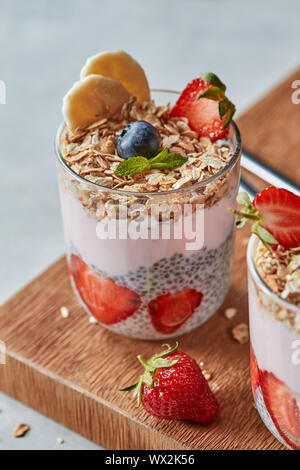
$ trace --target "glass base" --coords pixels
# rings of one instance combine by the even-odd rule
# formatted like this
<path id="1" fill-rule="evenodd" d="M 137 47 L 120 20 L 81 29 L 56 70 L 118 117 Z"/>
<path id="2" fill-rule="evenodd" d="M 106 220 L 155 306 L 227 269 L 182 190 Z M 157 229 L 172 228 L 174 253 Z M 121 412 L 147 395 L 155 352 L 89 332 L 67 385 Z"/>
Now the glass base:
<path id="1" fill-rule="evenodd" d="M 257 410 L 260 415 L 261 418 L 265 425 L 268 429 L 274 436 L 277 440 L 281 442 L 282 444 L 290 449 L 292 449 L 283 439 L 277 430 L 275 425 L 267 409 L 262 395 L 261 389 L 259 386 L 256 390 L 256 396 L 255 403 Z"/>

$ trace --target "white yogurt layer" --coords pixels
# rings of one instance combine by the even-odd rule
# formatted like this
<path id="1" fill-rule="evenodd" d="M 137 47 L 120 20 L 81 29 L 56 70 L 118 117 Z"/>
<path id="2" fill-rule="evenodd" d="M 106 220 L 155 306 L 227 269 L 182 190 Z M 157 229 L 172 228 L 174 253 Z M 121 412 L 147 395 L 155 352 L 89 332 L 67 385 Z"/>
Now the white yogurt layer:
<path id="1" fill-rule="evenodd" d="M 282 322 L 277 320 L 261 306 L 257 302 L 257 297 L 251 281 L 249 282 L 249 306 L 251 342 L 259 369 L 271 372 L 280 380 L 286 384 L 293 392 L 300 394 L 300 365 L 299 361 L 300 355 L 299 351 L 300 347 L 300 343 L 296 344 L 300 339 L 300 335 L 290 329 Z"/>
<path id="2" fill-rule="evenodd" d="M 164 257 L 168 258 L 177 253 L 191 254 L 195 251 L 186 251 L 187 243 L 191 243 L 189 230 L 184 230 L 186 236 L 180 239 L 170 238 L 172 239 L 130 239 L 99 239 L 96 233 L 102 232 L 102 228 L 93 214 L 88 212 L 72 194 L 61 190 L 60 192 L 64 229 L 67 242 L 70 247 L 74 247 L 86 263 L 92 265 L 110 276 L 117 276 L 126 274 L 130 271 L 134 272 L 141 266 L 149 267 Z M 233 227 L 234 217 L 230 211 L 235 205 L 235 190 L 230 197 L 225 197 L 216 204 L 202 211 L 202 215 L 199 240 L 202 239 L 201 248 L 214 249 L 220 246 L 228 237 Z"/>

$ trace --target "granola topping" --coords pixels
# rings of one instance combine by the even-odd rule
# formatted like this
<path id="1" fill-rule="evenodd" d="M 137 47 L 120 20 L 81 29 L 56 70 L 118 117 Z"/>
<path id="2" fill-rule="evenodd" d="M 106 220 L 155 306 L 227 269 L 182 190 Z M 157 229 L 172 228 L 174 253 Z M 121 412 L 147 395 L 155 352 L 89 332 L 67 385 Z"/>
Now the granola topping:
<path id="1" fill-rule="evenodd" d="M 112 119 L 104 118 L 84 129 L 74 135 L 68 130 L 65 135 L 63 146 L 63 158 L 72 170 L 87 180 L 108 188 L 140 193 L 147 192 L 160 192 L 183 188 L 205 180 L 217 173 L 229 162 L 232 156 L 232 150 L 228 143 L 221 144 L 211 142 L 209 138 L 205 137 L 198 139 L 197 133 L 190 129 L 187 118 L 170 117 L 170 106 L 156 106 L 153 101 L 141 103 L 132 98 L 123 106 L 119 117 Z M 141 174 L 129 176 L 120 176 L 113 174 L 121 159 L 117 154 L 116 140 L 121 131 L 131 122 L 136 120 L 143 120 L 152 124 L 159 131 L 161 142 L 161 150 L 166 147 L 171 152 L 176 152 L 188 158 L 187 162 L 179 168 L 171 170 L 154 169 Z M 228 184 L 227 177 L 223 176 L 217 181 L 207 186 L 201 196 L 203 201 L 210 205 L 221 199 L 227 189 Z"/>
<path id="2" fill-rule="evenodd" d="M 266 248 L 260 241 L 257 248 L 255 263 L 259 274 L 263 280 L 273 292 L 283 299 L 300 307 L 300 247 L 294 248 L 287 250 L 279 245 L 276 251 L 271 251 Z M 259 290 L 259 303 L 273 315 L 278 320 L 286 323 L 288 327 L 295 330 L 300 333 L 300 312 L 295 312 L 286 308 L 275 302 L 267 295 Z"/>

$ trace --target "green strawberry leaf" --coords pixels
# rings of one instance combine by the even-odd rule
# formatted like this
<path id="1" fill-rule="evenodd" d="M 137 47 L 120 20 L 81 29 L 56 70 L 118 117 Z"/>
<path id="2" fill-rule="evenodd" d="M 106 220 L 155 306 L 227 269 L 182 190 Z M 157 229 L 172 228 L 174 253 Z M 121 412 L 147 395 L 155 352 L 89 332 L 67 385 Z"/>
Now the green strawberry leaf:
<path id="1" fill-rule="evenodd" d="M 258 211 L 253 204 L 252 204 L 248 195 L 246 192 L 242 192 L 237 195 L 237 203 L 243 206 L 243 210 L 233 210 L 232 212 L 240 217 L 235 223 L 237 228 L 243 227 L 248 220 L 252 221 L 252 233 L 254 233 L 270 251 L 272 250 L 270 245 L 278 245 L 278 241 L 274 238 L 272 234 L 266 230 L 263 226 L 263 222 Z"/>
<path id="2" fill-rule="evenodd" d="M 226 90 L 226 86 L 218 77 L 218 76 L 211 72 L 207 72 L 200 75 L 200 78 L 209 83 L 215 87 L 219 88 L 223 92 L 223 96 Z"/>
<path id="3" fill-rule="evenodd" d="M 235 225 L 236 225 L 237 228 L 241 228 L 246 224 L 247 220 L 246 218 L 242 218 L 242 219 L 237 220 Z"/>
<path id="4" fill-rule="evenodd" d="M 156 354 L 150 359 L 153 360 L 157 358 L 161 358 L 167 356 L 171 354 L 179 349 L 179 344 L 177 341 L 174 347 L 172 347 L 168 344 L 164 344 L 161 346 L 166 346 L 167 348 L 166 350 Z"/>
<path id="5" fill-rule="evenodd" d="M 155 387 L 155 382 L 153 377 L 157 369 L 165 367 L 170 367 L 176 364 L 180 361 L 180 358 L 174 360 L 165 358 L 166 356 L 171 354 L 180 348 L 177 342 L 173 348 L 167 344 L 167 349 L 161 353 L 156 354 L 147 361 L 140 355 L 137 356 L 138 360 L 143 366 L 145 370 L 143 374 L 139 378 L 138 382 L 134 384 L 124 388 L 120 389 L 120 391 L 133 391 L 132 397 L 137 399 L 139 405 L 141 402 L 142 387 L 143 383 L 150 387 Z"/>
<path id="6" fill-rule="evenodd" d="M 197 101 L 202 98 L 205 98 L 210 99 L 215 101 L 219 101 L 223 99 L 224 95 L 223 91 L 220 88 L 216 87 L 210 87 L 206 89 L 197 97 Z"/>
<path id="7" fill-rule="evenodd" d="M 119 391 L 130 391 L 136 388 L 138 384 L 138 382 L 136 382 L 136 383 L 127 387 L 119 389 L 121 390 Z"/>
<path id="8" fill-rule="evenodd" d="M 246 205 L 244 206 L 249 207 L 251 204 L 250 198 L 247 192 L 241 192 L 237 194 L 236 200 L 239 205 Z"/>
<path id="9" fill-rule="evenodd" d="M 258 221 L 257 223 L 253 225 L 252 232 L 256 234 L 265 244 L 278 244 L 278 241 L 274 238 L 272 234 L 262 227 Z"/>
<path id="10" fill-rule="evenodd" d="M 226 97 L 225 96 L 223 100 L 219 102 L 219 112 L 220 118 L 223 118 L 224 115 L 225 117 L 223 124 L 222 129 L 226 128 L 231 120 L 236 110 L 236 108 L 234 104 Z"/>
<path id="11" fill-rule="evenodd" d="M 213 86 L 207 88 L 201 93 L 200 93 L 196 99 L 197 101 L 202 98 L 206 98 L 215 101 L 219 102 L 219 115 L 221 120 L 224 117 L 222 129 L 225 129 L 231 121 L 236 109 L 235 105 L 225 96 L 226 87 L 224 83 L 212 72 L 201 74 L 200 78 Z"/>

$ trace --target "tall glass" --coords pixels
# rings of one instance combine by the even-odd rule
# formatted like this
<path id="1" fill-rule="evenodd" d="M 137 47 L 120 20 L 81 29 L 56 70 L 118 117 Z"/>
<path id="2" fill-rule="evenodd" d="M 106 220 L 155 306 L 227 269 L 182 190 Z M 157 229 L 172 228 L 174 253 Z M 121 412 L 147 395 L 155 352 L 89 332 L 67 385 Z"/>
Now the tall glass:
<path id="1" fill-rule="evenodd" d="M 248 271 L 248 282 L 251 349 L 251 379 L 253 393 L 257 409 L 264 423 L 277 439 L 289 448 L 300 449 L 300 307 L 284 300 L 272 291 L 264 282 L 258 272 L 254 263 L 258 240 L 253 234 L 249 242 L 247 257 Z"/>
<path id="2" fill-rule="evenodd" d="M 237 126 L 233 122 L 230 126 L 229 138 L 224 145 L 229 145 L 234 153 L 230 162 L 216 174 L 204 181 L 191 186 L 162 192 L 138 193 L 112 189 L 87 181 L 71 170 L 64 161 L 61 151 L 65 128 L 63 124 L 58 131 L 56 142 L 57 168 L 68 263 L 72 285 L 82 306 L 104 326 L 123 335 L 144 339 L 157 339 L 176 336 L 194 329 L 213 315 L 222 303 L 229 288 L 234 241 L 234 217 L 229 209 L 234 207 L 239 185 L 241 142 Z M 158 105 L 177 100 L 177 93 L 157 90 L 151 94 Z"/>

